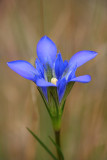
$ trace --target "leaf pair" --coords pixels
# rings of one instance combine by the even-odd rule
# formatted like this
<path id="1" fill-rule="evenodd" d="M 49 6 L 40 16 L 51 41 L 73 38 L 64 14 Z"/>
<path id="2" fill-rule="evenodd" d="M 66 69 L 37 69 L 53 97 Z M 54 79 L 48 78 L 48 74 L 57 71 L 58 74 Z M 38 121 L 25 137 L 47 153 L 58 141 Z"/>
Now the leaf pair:
<path id="1" fill-rule="evenodd" d="M 27 129 L 32 135 L 39 143 L 48 153 L 54 160 L 58 160 L 54 154 L 49 150 L 51 149 L 47 149 L 49 148 L 38 138 L 38 136 L 33 133 L 28 127 Z M 62 160 L 64 160 L 64 157 L 59 146 L 57 145 L 51 137 L 49 137 L 52 142 L 55 146 L 59 153 L 60 153 Z"/>

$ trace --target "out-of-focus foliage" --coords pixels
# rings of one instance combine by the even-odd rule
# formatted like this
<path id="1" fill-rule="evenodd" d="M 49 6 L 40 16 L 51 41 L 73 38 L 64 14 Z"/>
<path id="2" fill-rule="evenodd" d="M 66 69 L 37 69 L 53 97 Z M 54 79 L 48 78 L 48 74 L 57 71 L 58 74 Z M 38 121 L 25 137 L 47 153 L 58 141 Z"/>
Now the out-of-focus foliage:
<path id="1" fill-rule="evenodd" d="M 23 59 L 28 61 L 34 63 L 36 56 L 36 45 L 39 39 L 44 35 L 48 36 L 57 44 L 58 48 L 63 55 L 63 59 L 70 59 L 71 56 L 78 51 L 83 50 L 93 50 L 99 53 L 97 57 L 78 69 L 77 75 L 88 74 L 92 75 L 92 80 L 89 84 L 85 84 L 76 83 L 73 88 L 67 100 L 63 117 L 61 137 L 62 139 L 62 149 L 67 160 L 107 160 L 107 79 L 107 65 L 106 61 L 107 55 L 107 1 L 105 0 L 49 0 L 1 0 L 0 3 L 0 160 L 46 160 L 50 160 L 50 156 L 37 144 L 25 128 L 28 127 L 33 129 L 38 136 L 55 152 L 55 149 L 47 136 L 52 134 L 54 137 L 50 119 L 43 103 L 36 88 L 35 84 L 21 77 L 8 68 L 6 64 L 9 61 Z"/>

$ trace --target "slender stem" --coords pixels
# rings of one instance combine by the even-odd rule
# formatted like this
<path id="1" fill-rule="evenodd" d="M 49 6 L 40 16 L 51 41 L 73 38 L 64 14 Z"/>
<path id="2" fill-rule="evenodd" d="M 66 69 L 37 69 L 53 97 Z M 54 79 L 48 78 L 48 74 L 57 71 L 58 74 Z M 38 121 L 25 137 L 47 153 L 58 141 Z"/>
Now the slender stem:
<path id="1" fill-rule="evenodd" d="M 59 131 L 55 131 L 55 135 L 56 143 L 61 149 L 60 140 L 60 129 Z M 62 160 L 61 155 L 57 148 L 56 147 L 57 152 L 58 160 Z"/>
<path id="2" fill-rule="evenodd" d="M 60 131 L 55 131 L 55 135 L 56 141 L 58 146 L 60 147 Z"/>

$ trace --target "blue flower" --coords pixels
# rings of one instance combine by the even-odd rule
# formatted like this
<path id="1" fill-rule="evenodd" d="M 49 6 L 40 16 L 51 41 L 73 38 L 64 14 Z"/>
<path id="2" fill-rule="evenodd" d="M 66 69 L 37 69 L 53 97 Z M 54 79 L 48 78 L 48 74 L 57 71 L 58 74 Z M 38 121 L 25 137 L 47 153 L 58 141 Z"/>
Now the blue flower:
<path id="1" fill-rule="evenodd" d="M 83 50 L 85 51 L 80 51 L 73 55 L 71 59 L 68 61 L 63 61 L 62 58 L 61 53 L 58 53 L 57 55 L 57 48 L 55 44 L 51 39 L 46 36 L 45 36 L 41 38 L 37 45 L 37 55 L 38 57 L 35 62 L 36 68 L 32 66 L 29 62 L 23 60 L 19 60 L 10 62 L 7 63 L 10 68 L 20 75 L 25 78 L 33 81 L 41 90 L 48 102 L 48 90 L 51 86 L 51 88 L 56 88 L 58 96 L 59 104 L 63 98 L 64 95 L 68 85 L 71 83 L 78 82 L 86 83 L 90 82 L 91 78 L 89 75 L 85 75 L 77 77 L 76 76 L 75 74 L 78 67 L 79 67 L 88 61 L 94 58 L 97 54 L 97 53 L 93 51 Z"/>

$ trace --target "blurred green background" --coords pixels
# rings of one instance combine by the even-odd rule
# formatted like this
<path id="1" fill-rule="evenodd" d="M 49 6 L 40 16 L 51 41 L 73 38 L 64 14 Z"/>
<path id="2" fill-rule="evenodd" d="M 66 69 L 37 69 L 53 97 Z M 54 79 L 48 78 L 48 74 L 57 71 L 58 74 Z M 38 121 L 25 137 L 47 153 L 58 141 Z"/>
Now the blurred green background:
<path id="1" fill-rule="evenodd" d="M 99 53 L 97 57 L 81 67 L 77 71 L 77 75 L 91 74 L 93 80 L 88 84 L 76 83 L 73 88 L 67 100 L 63 116 L 61 133 L 62 145 L 62 149 L 66 158 L 64 160 L 107 160 L 107 84 L 107 0 L 0 0 L 0 160 L 51 160 L 51 158 L 31 136 L 26 129 L 27 126 L 34 131 L 51 149 L 55 154 L 55 149 L 48 137 L 50 135 L 54 136 L 51 124 L 51 122 L 44 105 L 38 92 L 35 85 L 31 82 L 23 78 L 8 68 L 6 62 L 14 60 L 26 60 L 34 64 L 36 56 L 36 47 L 37 43 L 42 36 L 45 35 L 49 36 L 56 44 L 63 56 L 63 59 L 70 59 L 71 56 L 78 51 L 83 50 L 93 50 Z"/>

